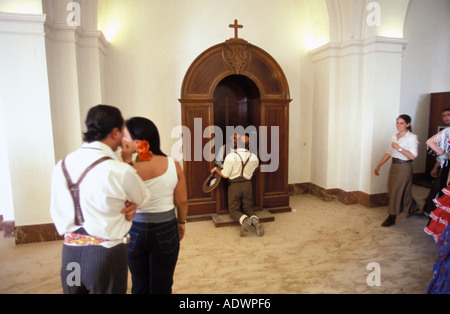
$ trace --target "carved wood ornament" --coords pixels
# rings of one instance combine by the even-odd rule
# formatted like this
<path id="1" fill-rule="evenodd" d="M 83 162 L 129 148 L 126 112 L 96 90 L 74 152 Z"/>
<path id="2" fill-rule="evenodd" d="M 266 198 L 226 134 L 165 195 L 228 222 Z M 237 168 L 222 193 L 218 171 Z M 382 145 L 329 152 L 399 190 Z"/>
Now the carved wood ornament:
<path id="1" fill-rule="evenodd" d="M 234 39 L 226 41 L 222 54 L 225 63 L 229 65 L 234 72 L 238 75 L 242 73 L 247 67 L 251 59 L 251 52 L 248 48 L 248 45 L 240 44 L 241 40 L 232 40 Z"/>

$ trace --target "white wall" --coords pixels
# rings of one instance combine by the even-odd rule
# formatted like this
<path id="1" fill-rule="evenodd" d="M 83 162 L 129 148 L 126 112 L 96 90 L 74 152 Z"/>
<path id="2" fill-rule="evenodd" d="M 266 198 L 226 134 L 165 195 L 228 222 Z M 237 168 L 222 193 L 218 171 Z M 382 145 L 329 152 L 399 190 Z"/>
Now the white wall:
<path id="1" fill-rule="evenodd" d="M 0 215 L 2 215 L 5 221 L 14 221 L 14 212 L 12 196 L 11 185 L 11 179 L 9 165 L 8 152 L 8 148 L 6 135 L 5 122 L 3 111 L 2 99 L 0 93 L 0 198 L 2 201 L 0 207 Z"/>
<path id="2" fill-rule="evenodd" d="M 387 183 L 390 164 L 386 163 L 382 168 L 380 172 L 380 176 L 375 176 L 373 172 L 375 168 L 385 153 L 390 143 L 391 136 L 396 132 L 396 119 L 400 113 L 400 96 L 402 61 L 402 52 L 406 44 L 405 39 L 383 39 L 381 38 L 368 47 L 372 49 L 365 58 L 364 67 L 364 87 L 362 91 L 362 99 L 364 104 L 361 131 L 364 135 L 362 138 L 361 161 L 362 166 L 359 172 L 360 178 L 360 190 L 369 194 L 387 193 Z"/>
<path id="3" fill-rule="evenodd" d="M 162 137 L 162 148 L 168 154 L 176 140 L 170 138 L 171 130 L 181 123 L 181 106 L 179 102 L 182 82 L 191 63 L 205 50 L 234 36 L 234 30 L 227 27 L 236 19 L 245 27 L 239 31 L 239 37 L 263 49 L 275 58 L 285 72 L 290 88 L 292 101 L 290 105 L 290 160 L 289 183 L 310 182 L 311 139 L 312 69 L 309 58 L 306 39 L 311 39 L 311 28 L 308 9 L 303 5 L 304 1 L 254 0 L 231 0 L 226 2 L 215 0 L 198 0 L 194 1 L 170 0 L 134 1 L 133 5 L 121 0 L 99 0 L 99 23 L 102 30 L 111 41 L 107 51 L 107 103 L 120 107 L 126 118 L 137 115 L 145 116 L 156 122 Z"/>
<path id="4" fill-rule="evenodd" d="M 46 34 L 46 46 L 52 117 L 56 161 L 61 159 L 82 144 L 82 132 L 85 128 L 84 121 L 89 108 L 103 102 L 104 88 L 104 78 L 103 39 L 102 35 L 97 29 L 96 0 L 77 0 L 80 4 L 80 26 L 68 26 L 67 21 L 68 11 L 67 6 L 72 0 L 43 0 L 43 9 L 46 16 L 45 30 Z"/>
<path id="5" fill-rule="evenodd" d="M 60 160 L 68 153 L 74 150 L 80 146 L 82 142 L 81 132 L 80 101 L 78 77 L 77 49 L 76 44 L 76 27 L 71 27 L 67 25 L 66 19 L 69 12 L 66 9 L 70 0 L 62 0 L 58 1 L 48 0 L 44 0 L 43 5 L 44 13 L 46 14 L 45 31 L 46 49 L 52 118 L 53 130 L 53 138 L 55 145 L 55 154 L 56 160 Z"/>
<path id="6" fill-rule="evenodd" d="M 414 173 L 420 173 L 425 171 L 426 159 L 426 141 L 428 137 L 430 93 L 450 91 L 450 0 L 413 0 L 410 5 L 405 24 L 404 36 L 409 41 L 404 53 L 403 62 L 400 112 L 408 114 L 412 117 L 413 132 L 419 135 L 420 147 L 419 157 L 414 163 Z"/>
<path id="7" fill-rule="evenodd" d="M 32 14 L 41 14 L 42 12 L 42 2 L 39 0 L 3 0 L 1 1 L 0 2 L 0 12 L 9 13 Z"/>
<path id="8" fill-rule="evenodd" d="M 1 175 L 0 184 L 2 204 L 0 211 L 5 220 L 14 220 L 17 226 L 51 223 L 49 211 L 51 175 L 55 162 L 81 145 L 81 132 L 87 110 L 92 106 L 102 102 L 104 89 L 101 79 L 105 77 L 99 73 L 104 69 L 102 50 L 102 35 L 97 29 L 96 0 L 79 0 L 82 6 L 81 19 L 82 27 L 69 27 L 66 20 L 69 13 L 66 8 L 70 0 L 9 0 L 0 2 L 0 93 L 0 151 Z"/>
<path id="9" fill-rule="evenodd" d="M 314 126 L 311 171 L 311 182 L 327 189 L 337 188 L 347 191 L 361 191 L 371 194 L 386 192 L 387 166 L 383 168 L 381 177 L 374 177 L 373 170 L 385 152 L 391 136 L 395 129 L 395 118 L 399 113 L 402 55 L 405 42 L 402 38 L 388 38 L 377 35 L 390 29 L 386 24 L 382 30 L 367 23 L 367 17 L 370 11 L 365 8 L 368 1 L 338 0 L 327 0 L 330 17 L 330 43 L 311 51 L 314 68 L 313 124 Z M 381 15 L 386 17 L 396 34 L 402 34 L 402 28 L 398 33 L 398 25 L 403 23 L 392 23 L 394 15 L 403 20 L 406 11 L 408 0 L 401 0 L 401 5 L 392 6 L 390 2 L 381 2 Z"/>
<path id="10" fill-rule="evenodd" d="M 14 217 L 10 216 L 6 219 L 14 218 L 16 226 L 45 223 L 50 222 L 49 205 L 50 178 L 54 163 L 54 156 L 46 58 L 44 34 L 44 26 L 45 16 L 41 14 L 24 14 L 0 13 L 0 71 L 1 110 L 3 115 L 4 129 L 6 136 L 7 156 L 9 167 L 11 197 L 14 207 Z"/>

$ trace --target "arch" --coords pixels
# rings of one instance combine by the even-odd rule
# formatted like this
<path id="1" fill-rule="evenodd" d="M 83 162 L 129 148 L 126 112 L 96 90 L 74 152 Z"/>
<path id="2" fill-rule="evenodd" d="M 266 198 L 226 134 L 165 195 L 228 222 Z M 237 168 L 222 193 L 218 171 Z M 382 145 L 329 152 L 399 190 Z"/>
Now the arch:
<path id="1" fill-rule="evenodd" d="M 198 98 L 212 98 L 216 86 L 222 79 L 233 74 L 246 76 L 252 80 L 259 88 L 261 97 L 287 99 L 289 98 L 289 87 L 285 76 L 279 64 L 266 52 L 242 39 L 234 38 L 223 43 L 213 46 L 205 51 L 192 63 L 185 76 L 182 86 L 181 99 Z"/>
<path id="2" fill-rule="evenodd" d="M 336 32 L 335 28 L 330 27 L 330 21 L 328 8 L 328 4 L 326 0 L 314 0 L 316 1 L 303 0 L 303 6 L 306 10 L 307 13 L 306 18 L 309 22 L 311 26 L 310 36 L 307 38 L 305 38 L 306 46 L 310 51 L 322 46 L 330 42 L 331 32 Z"/>
<path id="3" fill-rule="evenodd" d="M 411 0 L 400 0 L 396 1 L 384 0 L 370 0 L 358 1 L 326 0 L 329 15 L 330 31 L 330 43 L 337 43 L 346 42 L 352 40 L 365 40 L 376 36 L 396 38 L 403 38 L 404 25 L 410 3 Z M 377 26 L 368 25 L 367 20 L 368 14 L 372 13 L 370 4 L 375 2 L 379 4 L 381 19 L 381 24 Z"/>
<path id="4" fill-rule="evenodd" d="M 404 38 L 404 28 L 406 19 L 408 12 L 410 6 L 411 0 L 399 0 L 395 1 L 379 0 L 381 9 L 381 23 L 380 27 L 376 31 L 376 35 L 383 37 L 400 38 Z"/>
<path id="5" fill-rule="evenodd" d="M 185 74 L 181 90 L 181 96 L 179 100 L 181 104 L 182 124 L 190 130 L 190 136 L 183 136 L 183 146 L 195 148 L 185 150 L 184 170 L 188 185 L 188 198 L 189 216 L 221 213 L 220 205 L 214 193 L 205 194 L 202 190 L 202 185 L 214 163 L 213 161 L 205 161 L 203 157 L 199 160 L 200 153 L 193 151 L 210 144 L 212 138 L 201 138 L 201 144 L 198 134 L 203 134 L 203 129 L 214 125 L 214 93 L 219 83 L 226 78 L 232 76 L 244 76 L 253 82 L 259 91 L 258 108 L 259 126 L 275 126 L 279 127 L 278 150 L 274 152 L 279 155 L 279 165 L 276 171 L 269 173 L 262 173 L 258 176 L 260 193 L 257 202 L 263 208 L 289 208 L 288 179 L 288 145 L 290 93 L 288 83 L 283 71 L 275 59 L 262 49 L 251 44 L 241 38 L 233 38 L 207 49 L 195 59 Z M 266 152 L 271 152 L 272 134 L 270 130 L 264 136 L 267 147 L 263 147 Z M 195 127 L 199 125 L 200 120 L 202 129 L 195 131 Z"/>

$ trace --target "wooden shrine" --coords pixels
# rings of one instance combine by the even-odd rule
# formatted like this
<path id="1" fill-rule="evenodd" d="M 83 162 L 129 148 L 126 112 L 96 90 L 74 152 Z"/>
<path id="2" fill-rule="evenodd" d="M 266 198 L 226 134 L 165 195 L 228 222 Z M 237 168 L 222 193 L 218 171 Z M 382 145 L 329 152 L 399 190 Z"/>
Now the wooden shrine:
<path id="1" fill-rule="evenodd" d="M 190 136 L 183 136 L 183 149 L 185 154 L 184 169 L 187 182 L 189 216 L 220 214 L 227 214 L 227 181 L 223 180 L 218 188 L 210 193 L 203 193 L 202 186 L 215 162 L 199 158 L 194 149 L 200 147 L 200 143 L 194 143 L 201 140 L 201 150 L 215 137 L 205 138 L 199 135 L 209 126 L 219 126 L 223 131 L 223 143 L 225 143 L 225 126 L 255 126 L 258 131 L 258 148 L 270 153 L 272 140 L 271 126 L 277 126 L 279 131 L 278 142 L 278 150 L 279 162 L 277 170 L 273 172 L 261 172 L 259 167 L 252 178 L 255 210 L 289 211 L 288 176 L 289 114 L 290 93 L 286 78 L 279 64 L 265 51 L 238 37 L 238 29 L 243 27 L 236 21 L 229 26 L 235 28 L 235 37 L 204 51 L 193 61 L 184 78 L 180 98 L 182 117 L 182 125 L 190 129 Z M 267 126 L 268 132 L 260 135 L 259 126 Z M 201 122 L 201 133 L 195 130 L 195 123 Z"/>

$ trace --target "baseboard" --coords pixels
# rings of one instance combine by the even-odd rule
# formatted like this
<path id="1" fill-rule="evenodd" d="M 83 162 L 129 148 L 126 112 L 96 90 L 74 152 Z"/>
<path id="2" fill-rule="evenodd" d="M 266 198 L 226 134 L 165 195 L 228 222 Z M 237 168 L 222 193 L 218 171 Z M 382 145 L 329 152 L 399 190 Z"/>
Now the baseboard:
<path id="1" fill-rule="evenodd" d="M 59 235 L 53 223 L 48 224 L 33 225 L 23 226 L 16 226 L 14 229 L 15 244 L 23 244 L 41 242 L 53 241 L 57 240 L 61 240 L 64 238 Z"/>
<path id="2" fill-rule="evenodd" d="M 289 184 L 289 191 L 290 195 L 305 194 L 310 194 L 315 196 L 327 202 L 333 200 L 337 200 L 342 203 L 346 205 L 351 205 L 360 204 L 370 208 L 383 206 L 387 206 L 389 201 L 387 193 L 373 194 L 370 195 L 366 193 L 359 191 L 352 191 L 348 192 L 341 189 L 326 189 L 319 186 L 313 183 L 297 183 L 295 184 Z"/>

